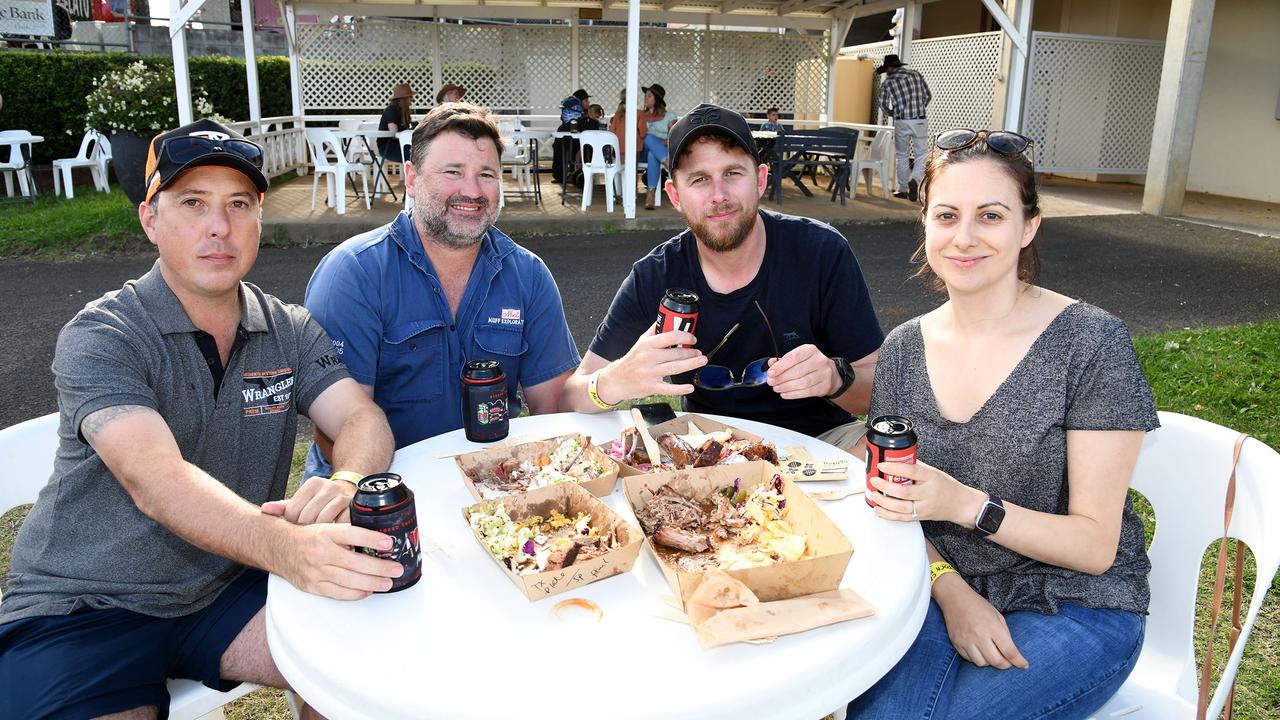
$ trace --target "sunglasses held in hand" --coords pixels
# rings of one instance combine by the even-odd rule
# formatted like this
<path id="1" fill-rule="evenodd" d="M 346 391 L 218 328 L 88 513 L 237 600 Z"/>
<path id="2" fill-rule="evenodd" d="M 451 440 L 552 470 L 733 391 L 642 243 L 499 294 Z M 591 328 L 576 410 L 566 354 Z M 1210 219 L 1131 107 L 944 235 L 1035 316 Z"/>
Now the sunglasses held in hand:
<path id="1" fill-rule="evenodd" d="M 741 371 L 741 381 L 735 381 L 733 372 L 727 367 L 720 365 L 705 365 L 694 374 L 693 383 L 696 387 L 710 391 L 720 391 L 740 387 L 756 387 L 767 383 L 767 369 L 771 358 L 760 358 L 750 363 Z M 774 348 L 774 357 L 781 356 L 769 321 L 758 301 L 754 302 L 763 320 Z M 741 323 L 733 325 L 708 355 L 708 360 L 723 347 L 733 333 L 739 328 Z"/>

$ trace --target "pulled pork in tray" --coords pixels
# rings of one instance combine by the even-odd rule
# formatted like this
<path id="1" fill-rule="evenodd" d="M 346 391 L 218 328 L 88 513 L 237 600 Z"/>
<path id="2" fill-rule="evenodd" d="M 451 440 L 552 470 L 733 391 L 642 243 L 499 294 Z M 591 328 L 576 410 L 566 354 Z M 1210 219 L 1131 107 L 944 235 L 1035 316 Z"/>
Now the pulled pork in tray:
<path id="1" fill-rule="evenodd" d="M 701 572 L 714 568 L 732 570 L 795 561 L 806 555 L 807 547 L 804 536 L 794 531 L 786 519 L 786 501 L 782 493 L 782 478 L 776 474 L 771 481 L 758 485 L 749 492 L 740 489 L 738 481 L 699 501 L 681 495 L 667 484 L 653 493 L 645 507 L 637 509 L 636 516 L 660 556 L 686 572 Z"/>
<path id="2" fill-rule="evenodd" d="M 690 422 L 691 433 L 682 436 L 669 432 L 655 437 L 662 454 L 657 467 L 646 451 L 639 431 L 634 428 L 627 428 L 618 439 L 613 441 L 607 452 L 614 459 L 645 471 L 684 469 L 758 460 L 765 460 L 777 465 L 779 459 L 773 444 L 732 437 L 732 433 L 725 431 L 703 434 Z"/>

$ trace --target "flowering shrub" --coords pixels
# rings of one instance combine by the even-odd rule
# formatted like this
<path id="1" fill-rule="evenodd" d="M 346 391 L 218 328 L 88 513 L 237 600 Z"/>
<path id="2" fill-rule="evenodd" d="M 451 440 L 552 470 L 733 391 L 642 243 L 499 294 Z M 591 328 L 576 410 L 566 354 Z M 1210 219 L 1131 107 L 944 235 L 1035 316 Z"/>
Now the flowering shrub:
<path id="1" fill-rule="evenodd" d="M 140 137 L 149 138 L 162 131 L 179 126 L 173 66 L 149 67 L 142 62 L 135 62 L 122 69 L 110 71 L 94 81 L 94 87 L 86 98 L 87 110 L 85 117 L 86 130 L 94 129 L 109 135 L 116 132 L 131 132 Z M 207 94 L 203 89 L 192 89 L 193 115 L 198 118 L 211 118 L 225 123 L 226 119 L 215 115 Z"/>

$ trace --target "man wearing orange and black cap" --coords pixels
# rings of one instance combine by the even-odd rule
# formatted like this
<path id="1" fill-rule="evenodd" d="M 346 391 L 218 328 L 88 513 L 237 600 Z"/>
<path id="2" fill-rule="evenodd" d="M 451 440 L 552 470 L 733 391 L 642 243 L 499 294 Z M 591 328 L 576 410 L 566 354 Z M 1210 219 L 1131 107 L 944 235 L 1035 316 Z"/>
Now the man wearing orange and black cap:
<path id="1" fill-rule="evenodd" d="M 17 537 L 8 587 L 0 605 L 0 717 L 165 716 L 168 703 L 166 677 L 191 678 L 223 691 L 247 681 L 287 688 L 265 642 L 266 571 L 278 573 L 300 588 L 339 599 L 355 599 L 389 588 L 401 564 L 350 551 L 352 546 L 390 548 L 389 537 L 347 524 L 346 509 L 358 478 L 387 468 L 394 445 L 383 414 L 348 375 L 324 331 L 302 307 L 285 304 L 242 280 L 256 259 L 261 227 L 261 201 L 267 185 L 260 147 L 207 119 L 158 136 L 152 141 L 148 160 L 146 201 L 138 207 L 140 222 L 160 255 L 150 272 L 86 306 L 60 333 L 53 363 L 60 411 L 60 445 L 52 475 Z M 290 500 L 283 501 L 300 412 L 336 438 L 333 478 L 314 478 Z"/>

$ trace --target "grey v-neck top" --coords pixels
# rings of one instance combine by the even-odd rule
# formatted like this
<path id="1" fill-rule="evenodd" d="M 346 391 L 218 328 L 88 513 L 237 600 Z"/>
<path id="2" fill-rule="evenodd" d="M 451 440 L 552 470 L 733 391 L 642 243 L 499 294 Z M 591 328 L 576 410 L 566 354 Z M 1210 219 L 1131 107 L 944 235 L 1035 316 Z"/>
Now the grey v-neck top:
<path id="1" fill-rule="evenodd" d="M 1068 504 L 1066 437 L 1067 430 L 1151 430 L 1160 426 L 1152 395 L 1123 321 L 1083 301 L 1064 308 L 1035 341 L 1024 358 L 968 422 L 953 422 L 941 416 L 929 379 L 918 317 L 891 331 L 880 351 L 869 415 L 900 414 L 912 420 L 919 438 L 918 458 L 953 475 L 957 480 L 1027 509 L 1066 515 Z M 1146 613 L 1149 600 L 1148 573 L 1151 566 L 1144 550 L 1143 524 L 1126 498 L 1117 556 L 1111 568 L 1097 576 L 1035 561 L 949 522 L 923 521 L 924 534 L 969 583 L 1001 612 L 1029 610 L 1053 615 L 1065 603 Z"/>

